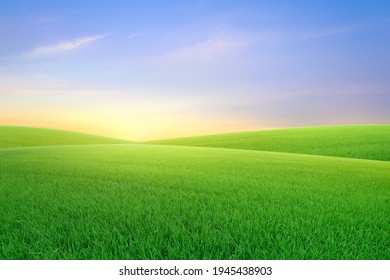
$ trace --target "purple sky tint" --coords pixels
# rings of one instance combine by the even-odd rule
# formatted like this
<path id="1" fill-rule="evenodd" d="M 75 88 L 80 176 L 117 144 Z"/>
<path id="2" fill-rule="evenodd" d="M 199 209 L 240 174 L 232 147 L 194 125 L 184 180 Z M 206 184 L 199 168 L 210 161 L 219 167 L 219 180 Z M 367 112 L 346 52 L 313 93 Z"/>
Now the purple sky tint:
<path id="1" fill-rule="evenodd" d="M 390 123 L 390 1 L 274 1 L 137 1 L 15 1 L 0 2 L 0 125 L 28 125 L 76 130 L 138 140 L 267 128 L 358 123 Z"/>

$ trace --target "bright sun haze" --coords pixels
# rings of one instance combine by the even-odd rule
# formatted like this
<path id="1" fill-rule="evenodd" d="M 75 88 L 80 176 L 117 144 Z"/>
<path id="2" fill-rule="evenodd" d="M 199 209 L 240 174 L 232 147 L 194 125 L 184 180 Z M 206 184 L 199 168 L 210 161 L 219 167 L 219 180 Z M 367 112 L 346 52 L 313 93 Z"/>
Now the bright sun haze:
<path id="1" fill-rule="evenodd" d="M 119 1 L 114 4 L 108 1 L 6 1 L 0 1 L 0 125 L 15 125 L 65 129 L 133 140 L 146 140 L 259 129 L 321 125 L 379 123 L 390 123 L 390 1 L 384 1 L 265 1 L 137 1 Z"/>

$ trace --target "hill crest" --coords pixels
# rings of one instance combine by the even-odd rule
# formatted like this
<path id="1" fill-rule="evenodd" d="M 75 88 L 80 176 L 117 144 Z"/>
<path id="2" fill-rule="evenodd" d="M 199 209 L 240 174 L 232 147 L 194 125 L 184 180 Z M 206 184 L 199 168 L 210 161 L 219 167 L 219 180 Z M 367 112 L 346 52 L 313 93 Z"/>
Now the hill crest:
<path id="1" fill-rule="evenodd" d="M 0 148 L 21 147 L 42 146 L 65 145 L 78 145 L 101 144 L 121 144 L 130 143 L 129 141 L 118 139 L 70 131 L 43 128 L 16 126 L 0 126 Z"/>
<path id="2" fill-rule="evenodd" d="M 368 159 L 390 161 L 390 124 L 379 124 L 377 125 L 356 125 L 322 126 L 252 131 L 181 138 L 169 139 L 145 142 L 145 143 L 165 145 L 190 146 L 212 147 L 242 149 L 281 152 L 320 155 Z"/>

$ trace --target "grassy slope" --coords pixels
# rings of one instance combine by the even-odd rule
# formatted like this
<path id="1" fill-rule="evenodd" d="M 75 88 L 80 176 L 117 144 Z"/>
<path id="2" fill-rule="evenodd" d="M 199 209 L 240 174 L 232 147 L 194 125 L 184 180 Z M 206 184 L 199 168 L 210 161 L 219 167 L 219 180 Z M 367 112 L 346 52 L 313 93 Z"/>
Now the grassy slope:
<path id="1" fill-rule="evenodd" d="M 65 145 L 74 145 L 97 144 L 112 144 L 129 143 L 129 141 L 110 138 L 74 132 L 58 130 L 28 127 L 6 126 L 0 126 L 0 147 L 15 147 L 38 146 Z"/>
<path id="2" fill-rule="evenodd" d="M 41 147 L 0 149 L 0 259 L 265 259 L 390 259 L 390 162 L 386 162 L 241 150 L 130 144 L 123 145 Z"/>
<path id="3" fill-rule="evenodd" d="M 390 161 L 390 125 L 355 125 L 349 126 L 312 127 L 302 128 L 271 130 L 259 131 L 225 134 L 163 140 L 148 142 L 155 144 L 215 147 L 283 152 L 322 155 Z"/>

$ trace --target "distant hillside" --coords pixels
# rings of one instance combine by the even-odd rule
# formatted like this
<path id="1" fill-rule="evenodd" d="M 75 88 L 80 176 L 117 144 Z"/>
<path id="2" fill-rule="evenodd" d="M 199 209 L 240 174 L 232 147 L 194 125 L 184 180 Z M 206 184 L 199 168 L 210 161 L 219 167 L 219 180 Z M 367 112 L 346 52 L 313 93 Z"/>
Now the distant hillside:
<path id="1" fill-rule="evenodd" d="M 129 141 L 105 137 L 86 134 L 74 132 L 58 130 L 28 127 L 6 126 L 0 126 L 0 148 L 9 147 L 17 147 L 40 146 L 65 145 L 73 145 L 96 144 L 114 144 L 129 143 Z"/>
<path id="2" fill-rule="evenodd" d="M 255 131 L 203 136 L 174 139 L 170 139 L 147 142 L 155 144 L 193 146 L 214 147 L 283 152 L 344 157 L 379 160 L 390 161 L 390 124 L 383 125 L 362 125 L 332 126 L 314 127 L 283 129 Z"/>

